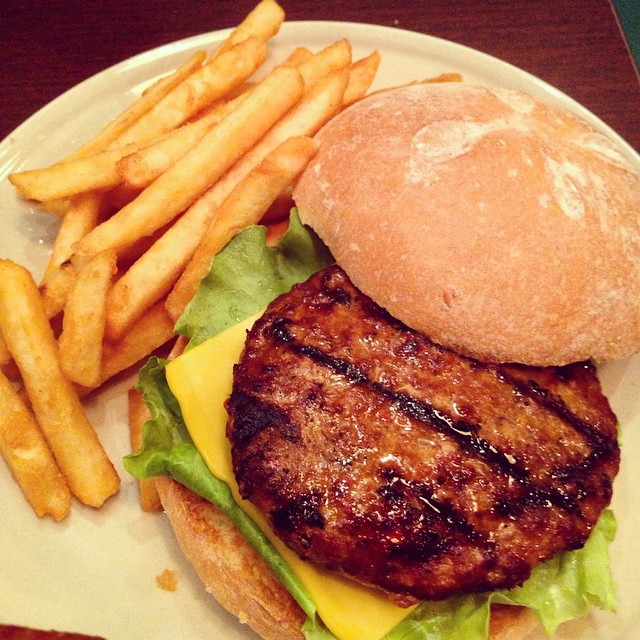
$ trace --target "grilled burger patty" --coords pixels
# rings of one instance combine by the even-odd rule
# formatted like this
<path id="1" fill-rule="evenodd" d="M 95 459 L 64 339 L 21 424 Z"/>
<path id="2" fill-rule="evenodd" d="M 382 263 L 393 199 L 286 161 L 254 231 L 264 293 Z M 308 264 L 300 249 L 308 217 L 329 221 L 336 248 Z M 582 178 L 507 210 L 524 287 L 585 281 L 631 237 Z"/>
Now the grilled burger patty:
<path id="1" fill-rule="evenodd" d="M 416 599 L 440 599 L 458 593 L 511 587 L 525 581 L 534 565 L 560 551 L 581 547 L 610 498 L 619 463 L 616 419 L 600 389 L 594 368 L 586 362 L 555 368 L 484 364 L 441 347 L 393 318 L 354 287 L 339 266 L 322 271 L 273 302 L 249 334 L 242 358 L 235 370 L 227 430 L 240 492 L 267 515 L 277 535 L 301 556 L 391 592 L 404 605 Z"/>

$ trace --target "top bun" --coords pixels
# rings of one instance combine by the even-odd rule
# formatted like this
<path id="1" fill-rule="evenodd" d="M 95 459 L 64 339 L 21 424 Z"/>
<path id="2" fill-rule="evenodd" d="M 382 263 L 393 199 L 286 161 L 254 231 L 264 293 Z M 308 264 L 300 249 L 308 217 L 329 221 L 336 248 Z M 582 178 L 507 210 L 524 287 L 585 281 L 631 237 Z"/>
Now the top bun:
<path id="1" fill-rule="evenodd" d="M 294 194 L 302 221 L 315 229 L 357 287 L 399 319 L 444 346 L 485 361 L 554 365 L 589 359 L 600 361 L 622 358 L 640 350 L 640 161 L 575 115 L 517 91 L 490 88 L 464 83 L 412 85 L 371 95 L 335 117 L 318 133 L 319 151 L 301 177 Z"/>

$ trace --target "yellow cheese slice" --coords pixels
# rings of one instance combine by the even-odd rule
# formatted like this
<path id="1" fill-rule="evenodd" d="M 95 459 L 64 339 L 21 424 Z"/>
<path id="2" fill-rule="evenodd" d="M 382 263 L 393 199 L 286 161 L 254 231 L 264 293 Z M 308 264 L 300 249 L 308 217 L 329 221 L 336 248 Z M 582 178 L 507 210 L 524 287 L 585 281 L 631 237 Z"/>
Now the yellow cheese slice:
<path id="1" fill-rule="evenodd" d="M 240 497 L 232 468 L 230 445 L 225 433 L 227 417 L 224 404 L 231 391 L 234 365 L 238 360 L 244 344 L 247 330 L 252 326 L 256 316 L 233 327 L 183 354 L 168 365 L 166 371 L 168 384 L 179 403 L 189 433 L 213 475 L 229 485 L 237 502 L 256 523 L 273 544 L 314 600 L 319 614 L 324 623 L 339 640 L 379 640 L 414 609 L 397 607 L 377 590 L 367 588 L 349 579 L 302 560 L 282 543 L 272 531 L 262 513 L 254 506 Z"/>

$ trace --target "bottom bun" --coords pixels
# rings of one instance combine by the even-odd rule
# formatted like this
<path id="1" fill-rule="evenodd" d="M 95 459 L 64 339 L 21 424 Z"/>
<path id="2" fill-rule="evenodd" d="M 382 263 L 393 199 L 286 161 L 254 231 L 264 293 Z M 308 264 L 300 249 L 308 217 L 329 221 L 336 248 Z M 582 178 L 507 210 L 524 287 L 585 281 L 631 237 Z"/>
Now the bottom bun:
<path id="1" fill-rule="evenodd" d="M 156 478 L 156 485 L 164 509 L 172 526 L 181 549 L 198 574 L 206 589 L 226 609 L 247 624 L 265 640 L 305 640 L 301 629 L 306 617 L 302 610 L 255 549 L 248 543 L 221 509 L 207 501 L 177 482 L 168 478 Z"/>
<path id="2" fill-rule="evenodd" d="M 223 607 L 247 624 L 265 640 L 305 640 L 301 630 L 306 615 L 274 574 L 264 560 L 237 530 L 233 524 L 220 509 L 170 478 L 156 478 L 156 484 L 161 501 L 183 552 L 196 571 L 208 592 L 212 594 Z M 540 624 L 528 609 L 512 606 L 494 606 L 491 613 L 490 640 L 525 640 Z"/>

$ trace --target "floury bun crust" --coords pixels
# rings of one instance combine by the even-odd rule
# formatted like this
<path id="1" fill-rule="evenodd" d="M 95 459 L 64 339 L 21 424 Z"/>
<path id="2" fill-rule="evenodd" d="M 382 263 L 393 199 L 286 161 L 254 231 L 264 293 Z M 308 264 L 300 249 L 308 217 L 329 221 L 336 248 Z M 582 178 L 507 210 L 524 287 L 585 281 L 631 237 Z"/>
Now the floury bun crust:
<path id="1" fill-rule="evenodd" d="M 640 350 L 640 165 L 578 117 L 516 91 L 492 89 L 464 83 L 414 85 L 371 95 L 333 119 L 317 136 L 321 146 L 293 192 L 303 222 L 313 227 L 357 286 L 402 321 L 449 348 L 486 361 L 513 361 L 533 365 L 557 365 L 587 359 L 603 361 L 626 357 Z"/>

